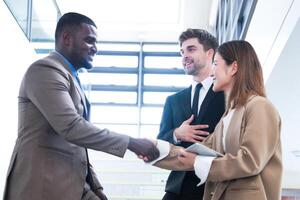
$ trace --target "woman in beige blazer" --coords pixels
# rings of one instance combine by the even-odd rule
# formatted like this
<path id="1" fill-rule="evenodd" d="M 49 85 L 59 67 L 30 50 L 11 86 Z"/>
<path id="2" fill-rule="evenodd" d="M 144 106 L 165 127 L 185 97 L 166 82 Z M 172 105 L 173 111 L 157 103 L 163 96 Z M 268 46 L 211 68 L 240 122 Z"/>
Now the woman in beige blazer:
<path id="1" fill-rule="evenodd" d="M 281 187 L 282 167 L 280 132 L 281 121 L 278 113 L 271 103 L 266 98 L 261 65 L 253 48 L 247 41 L 231 41 L 223 44 L 218 48 L 214 60 L 215 69 L 214 72 L 214 91 L 224 91 L 226 95 L 226 111 L 222 118 L 216 127 L 214 133 L 207 137 L 203 144 L 225 155 L 219 158 L 198 156 L 173 146 L 168 156 L 154 165 L 167 169 L 178 170 L 194 169 L 197 175 L 201 180 L 201 184 L 206 181 L 204 200 L 279 200 Z"/>

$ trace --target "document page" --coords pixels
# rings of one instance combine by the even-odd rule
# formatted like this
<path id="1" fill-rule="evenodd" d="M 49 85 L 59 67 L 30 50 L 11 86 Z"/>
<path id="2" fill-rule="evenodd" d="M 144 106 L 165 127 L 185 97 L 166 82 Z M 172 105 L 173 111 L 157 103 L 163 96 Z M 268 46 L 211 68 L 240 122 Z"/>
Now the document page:
<path id="1" fill-rule="evenodd" d="M 204 145 L 199 143 L 196 143 L 192 145 L 185 149 L 187 150 L 187 151 L 195 153 L 199 155 L 206 156 L 218 157 L 222 157 L 224 155 L 220 153 L 209 148 Z"/>

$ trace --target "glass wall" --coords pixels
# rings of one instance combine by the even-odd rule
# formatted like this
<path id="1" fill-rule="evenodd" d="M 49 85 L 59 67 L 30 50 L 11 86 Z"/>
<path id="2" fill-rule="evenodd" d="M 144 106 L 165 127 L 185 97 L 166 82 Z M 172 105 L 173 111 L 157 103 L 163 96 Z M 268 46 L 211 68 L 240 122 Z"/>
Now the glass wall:
<path id="1" fill-rule="evenodd" d="M 181 66 L 181 59 L 178 51 L 180 47 L 175 43 L 111 43 L 100 43 L 98 49 L 100 50 L 94 60 L 94 68 L 87 73 L 80 74 L 83 83 L 88 89 L 86 92 L 92 105 L 91 121 L 100 127 L 107 127 L 120 132 L 136 137 L 148 137 L 155 138 L 158 133 L 158 130 L 164 103 L 167 96 L 189 85 L 189 77 L 185 76 Z"/>
<path id="2" fill-rule="evenodd" d="M 158 131 L 163 107 L 166 97 L 190 85 L 190 77 L 185 75 L 181 63 L 181 58 L 179 52 L 179 47 L 177 43 L 169 43 L 107 42 L 100 42 L 97 47 L 99 51 L 94 59 L 94 68 L 88 72 L 84 70 L 79 74 L 82 84 L 90 101 L 92 106 L 91 115 L 91 121 L 99 127 L 105 127 L 136 137 L 145 137 L 156 138 Z M 32 44 L 41 58 L 46 55 L 53 49 L 53 45 L 41 42 L 33 42 Z"/>
<path id="3" fill-rule="evenodd" d="M 36 41 L 54 39 L 54 32 L 57 19 L 60 15 L 60 12 L 55 2 L 57 1 L 49 0 L 36 1 L 30 0 L 3 0 L 6 4 L 15 18 L 20 27 L 26 36 L 30 41 L 34 40 Z"/>
<path id="4" fill-rule="evenodd" d="M 233 40 L 237 40 L 244 39 L 246 35 L 248 28 L 250 22 L 258 0 L 241 0 L 237 1 L 233 0 L 221 0 L 217 2 L 217 15 L 215 23 L 214 21 L 213 29 L 214 33 L 217 37 L 220 44 L 226 41 Z"/>

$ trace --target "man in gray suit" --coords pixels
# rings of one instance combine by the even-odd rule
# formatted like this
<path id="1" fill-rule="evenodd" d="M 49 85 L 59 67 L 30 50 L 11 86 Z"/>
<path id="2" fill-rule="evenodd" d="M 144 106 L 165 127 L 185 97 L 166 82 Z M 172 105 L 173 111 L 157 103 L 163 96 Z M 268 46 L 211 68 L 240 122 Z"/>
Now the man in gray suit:
<path id="1" fill-rule="evenodd" d="M 97 179 L 88 159 L 87 148 L 105 152 L 120 157 L 124 156 L 126 149 L 133 151 L 137 156 L 145 161 L 151 161 L 158 157 L 158 151 L 151 141 L 144 139 L 137 139 L 113 132 L 107 129 L 100 129 L 89 122 L 89 104 L 82 90 L 77 74 L 77 70 L 83 67 L 88 69 L 92 68 L 92 60 L 97 51 L 96 45 L 97 39 L 96 25 L 89 17 L 76 13 L 67 13 L 61 17 L 57 24 L 55 35 L 55 51 L 48 56 L 33 63 L 25 74 L 19 92 L 19 117 L 18 134 L 8 171 L 4 193 L 4 200 L 106 200 L 102 187 Z"/>

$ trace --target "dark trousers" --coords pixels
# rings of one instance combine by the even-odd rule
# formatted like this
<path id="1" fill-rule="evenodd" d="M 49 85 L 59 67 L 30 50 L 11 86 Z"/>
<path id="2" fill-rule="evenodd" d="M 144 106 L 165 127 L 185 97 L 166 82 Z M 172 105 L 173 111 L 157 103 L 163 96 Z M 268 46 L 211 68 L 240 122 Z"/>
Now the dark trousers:
<path id="1" fill-rule="evenodd" d="M 163 200 L 202 200 L 202 197 L 196 194 L 177 194 L 168 192 L 167 191 L 162 199 Z"/>

